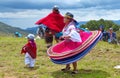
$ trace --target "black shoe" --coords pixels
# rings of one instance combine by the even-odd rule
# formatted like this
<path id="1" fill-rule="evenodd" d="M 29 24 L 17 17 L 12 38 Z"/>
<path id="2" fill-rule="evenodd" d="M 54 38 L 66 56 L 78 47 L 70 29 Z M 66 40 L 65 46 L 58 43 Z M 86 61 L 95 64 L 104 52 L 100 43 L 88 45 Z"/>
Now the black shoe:
<path id="1" fill-rule="evenodd" d="M 66 72 L 64 71 L 69 71 L 70 69 L 70 67 L 66 68 L 60 70 L 63 71 Z"/>
<path id="2" fill-rule="evenodd" d="M 77 69 L 76 71 L 72 71 L 71 74 L 78 74 L 78 73 Z"/>

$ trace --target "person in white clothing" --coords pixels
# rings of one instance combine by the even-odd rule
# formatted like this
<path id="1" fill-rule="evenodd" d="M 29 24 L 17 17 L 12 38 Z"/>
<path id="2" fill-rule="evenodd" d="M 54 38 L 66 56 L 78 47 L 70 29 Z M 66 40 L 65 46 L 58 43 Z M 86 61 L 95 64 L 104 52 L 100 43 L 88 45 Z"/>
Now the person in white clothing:
<path id="1" fill-rule="evenodd" d="M 82 42 L 80 35 L 77 31 L 75 25 L 75 20 L 73 18 L 73 14 L 69 13 L 68 11 L 65 15 L 64 20 L 65 26 L 62 31 L 63 33 L 63 37 L 62 35 L 61 39 L 65 39 L 66 41 L 69 40 L 67 41 L 78 42 Z M 77 62 L 73 62 L 72 65 L 73 63 L 73 70 L 72 74 L 77 74 L 78 73 L 77 68 Z M 66 68 L 62 69 L 62 71 L 66 71 L 70 70 L 70 64 L 68 64 L 67 63 Z"/>

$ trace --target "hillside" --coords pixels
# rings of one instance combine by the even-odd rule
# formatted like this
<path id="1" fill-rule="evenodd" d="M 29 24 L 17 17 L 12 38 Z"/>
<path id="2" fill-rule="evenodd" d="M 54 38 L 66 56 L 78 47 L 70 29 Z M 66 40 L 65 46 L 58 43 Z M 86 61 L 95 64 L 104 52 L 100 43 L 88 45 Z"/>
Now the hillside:
<path id="1" fill-rule="evenodd" d="M 0 37 L 0 74 L 0 78 L 120 78 L 120 70 L 118 69 L 114 69 L 114 66 L 119 65 L 120 65 L 120 46 L 115 45 L 111 44 L 106 43 L 108 42 L 103 42 L 101 41 L 92 49 L 90 53 L 89 53 L 82 59 L 78 61 L 78 71 L 79 73 L 75 75 L 71 75 L 72 67 L 70 71 L 66 72 L 65 73 L 60 70 L 66 66 L 64 65 L 57 65 L 51 62 L 49 57 L 47 56 L 46 51 L 46 44 L 45 44 L 43 39 L 39 40 L 36 40 L 37 47 L 38 47 L 37 51 L 37 56 L 36 61 L 35 68 L 32 69 L 24 68 L 24 55 L 21 55 L 20 53 L 21 49 L 23 46 L 27 41 L 25 38 L 21 38 L 5 37 Z"/>
<path id="2" fill-rule="evenodd" d="M 1 36 L 6 35 L 11 35 L 15 33 L 16 32 L 20 32 L 22 34 L 27 34 L 27 32 L 26 31 L 16 27 L 13 27 L 4 23 L 0 22 L 0 36 L 3 35 Z"/>

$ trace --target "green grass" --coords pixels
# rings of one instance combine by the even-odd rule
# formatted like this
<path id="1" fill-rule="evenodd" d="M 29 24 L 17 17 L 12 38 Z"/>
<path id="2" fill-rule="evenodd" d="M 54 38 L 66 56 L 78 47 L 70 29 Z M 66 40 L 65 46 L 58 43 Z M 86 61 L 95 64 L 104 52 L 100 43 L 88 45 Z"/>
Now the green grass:
<path id="1" fill-rule="evenodd" d="M 27 41 L 25 38 L 20 38 L 4 37 L 0 37 L 0 78 L 120 78 L 120 69 L 114 69 L 114 66 L 120 64 L 120 46 L 109 44 L 105 42 L 99 42 L 96 47 L 93 48 L 91 52 L 87 54 L 84 58 L 79 61 L 78 64 L 79 73 L 75 75 L 71 75 L 70 72 L 64 73 L 59 70 L 65 67 L 63 66 L 65 65 L 57 65 L 51 62 L 49 58 L 46 53 L 46 49 L 45 45 L 44 40 L 38 40 L 36 41 L 38 49 L 38 51 L 35 68 L 31 70 L 31 69 L 24 68 L 24 55 L 22 55 L 21 56 L 20 51 L 22 47 Z"/>

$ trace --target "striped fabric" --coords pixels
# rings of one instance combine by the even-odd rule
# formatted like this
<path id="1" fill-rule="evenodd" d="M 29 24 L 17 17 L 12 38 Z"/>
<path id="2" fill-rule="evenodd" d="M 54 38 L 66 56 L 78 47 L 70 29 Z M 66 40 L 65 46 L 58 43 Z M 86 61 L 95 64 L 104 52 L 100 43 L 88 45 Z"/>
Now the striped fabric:
<path id="1" fill-rule="evenodd" d="M 73 46 L 72 43 L 72 42 L 68 44 L 67 45 L 65 40 L 49 48 L 47 51 L 48 56 L 51 58 L 52 62 L 56 63 L 57 64 L 68 64 L 74 62 L 78 60 L 88 53 L 95 45 L 99 40 L 101 36 L 102 35 L 100 31 L 93 31 L 89 32 L 80 32 L 81 37 L 83 41 L 79 43 L 74 43 L 73 42 Z M 74 45 L 75 44 L 76 44 L 75 46 L 77 47 L 74 47 Z M 72 48 L 73 47 L 75 48 Z"/>

